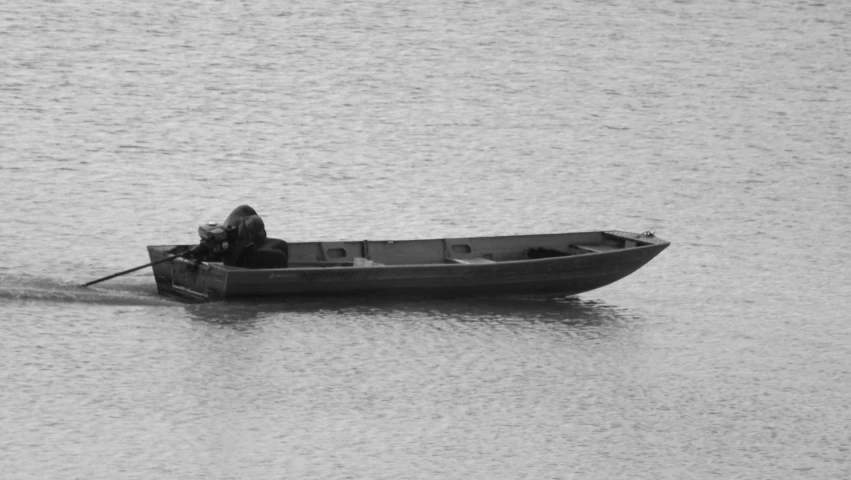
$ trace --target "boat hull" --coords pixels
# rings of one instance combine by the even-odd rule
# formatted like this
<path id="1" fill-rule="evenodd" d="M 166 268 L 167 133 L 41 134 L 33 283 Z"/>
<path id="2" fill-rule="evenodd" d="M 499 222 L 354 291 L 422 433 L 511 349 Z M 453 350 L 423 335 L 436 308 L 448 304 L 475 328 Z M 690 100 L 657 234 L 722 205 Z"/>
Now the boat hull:
<path id="1" fill-rule="evenodd" d="M 485 261 L 481 263 L 444 263 L 367 266 L 317 266 L 276 269 L 247 269 L 180 258 L 153 267 L 159 293 L 191 301 L 205 301 L 244 297 L 280 297 L 314 295 L 390 295 L 413 294 L 440 295 L 495 295 L 518 294 L 549 295 L 573 295 L 599 288 L 619 280 L 639 269 L 666 248 L 670 243 L 653 237 L 629 248 L 614 248 L 609 250 L 561 257 L 499 261 Z M 149 246 L 148 250 L 152 262 L 182 251 L 188 246 Z"/>

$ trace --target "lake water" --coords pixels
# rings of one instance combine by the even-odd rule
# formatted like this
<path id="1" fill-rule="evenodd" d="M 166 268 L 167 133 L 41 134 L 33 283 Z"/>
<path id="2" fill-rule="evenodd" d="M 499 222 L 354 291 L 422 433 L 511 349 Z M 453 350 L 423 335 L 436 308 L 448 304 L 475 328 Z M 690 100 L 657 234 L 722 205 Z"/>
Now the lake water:
<path id="1" fill-rule="evenodd" d="M 0 477 L 12 479 L 80 478 L 197 479 L 482 479 L 657 478 L 838 479 L 851 477 L 851 307 L 849 119 L 851 112 L 851 7 L 839 1 L 450 1 L 137 2 L 7 0 L 0 9 L 0 173 L 2 202 L 0 284 Z M 185 305 L 157 296 L 149 268 L 84 290 L 75 285 L 148 262 L 146 244 L 195 243 L 198 223 L 219 219 L 244 202 L 263 215 L 270 235 L 291 241 L 429 238 L 612 229 L 651 231 L 674 244 L 647 266 L 616 284 L 572 298 L 529 299 L 288 300 Z"/>

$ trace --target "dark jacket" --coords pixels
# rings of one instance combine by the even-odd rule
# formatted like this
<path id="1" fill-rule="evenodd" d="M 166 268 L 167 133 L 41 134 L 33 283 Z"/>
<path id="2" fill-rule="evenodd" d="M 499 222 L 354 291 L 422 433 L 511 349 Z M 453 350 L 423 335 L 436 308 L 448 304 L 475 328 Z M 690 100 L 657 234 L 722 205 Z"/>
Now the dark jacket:
<path id="1" fill-rule="evenodd" d="M 240 205 L 227 218 L 224 224 L 226 228 L 235 228 L 236 236 L 225 255 L 223 260 L 225 265 L 238 266 L 248 268 L 286 268 L 288 264 L 288 245 L 284 240 L 266 237 L 265 227 L 262 220 L 253 208 L 247 205 Z"/>

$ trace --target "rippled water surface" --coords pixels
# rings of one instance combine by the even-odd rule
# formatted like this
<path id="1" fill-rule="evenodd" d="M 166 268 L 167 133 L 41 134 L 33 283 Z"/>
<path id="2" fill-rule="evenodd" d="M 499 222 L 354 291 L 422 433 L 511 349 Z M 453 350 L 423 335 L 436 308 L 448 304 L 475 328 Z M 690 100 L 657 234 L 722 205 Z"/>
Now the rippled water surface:
<path id="1" fill-rule="evenodd" d="M 0 198 L 2 202 L 0 284 L 0 477 L 14 479 L 77 478 L 269 478 L 470 479 L 513 478 L 785 478 L 838 479 L 851 477 L 849 277 L 848 237 L 851 232 L 848 6 L 840 2 L 763 1 L 457 2 L 41 2 L 10 1 L 0 6 Z M 652 231 L 674 244 L 646 267 L 612 286 L 571 298 L 280 300 L 183 305 L 158 296 L 148 269 L 82 290 L 78 284 L 147 262 L 146 244 L 194 243 L 198 222 L 222 219 L 240 203 L 250 203 L 264 218 L 270 235 L 292 240 L 429 238 L 610 229 Z"/>

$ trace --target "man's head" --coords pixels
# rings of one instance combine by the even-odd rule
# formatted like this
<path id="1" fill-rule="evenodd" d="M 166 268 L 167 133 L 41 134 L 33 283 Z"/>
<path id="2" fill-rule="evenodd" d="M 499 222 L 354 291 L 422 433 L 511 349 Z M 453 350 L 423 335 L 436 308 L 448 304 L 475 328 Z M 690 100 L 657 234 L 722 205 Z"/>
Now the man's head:
<path id="1" fill-rule="evenodd" d="M 265 226 L 261 218 L 257 215 L 252 215 L 245 218 L 241 227 L 240 236 L 245 237 L 246 236 L 254 242 L 263 242 L 266 238 Z"/>

